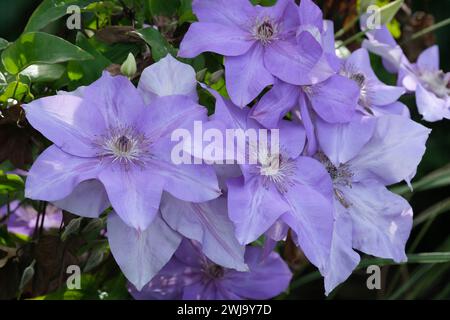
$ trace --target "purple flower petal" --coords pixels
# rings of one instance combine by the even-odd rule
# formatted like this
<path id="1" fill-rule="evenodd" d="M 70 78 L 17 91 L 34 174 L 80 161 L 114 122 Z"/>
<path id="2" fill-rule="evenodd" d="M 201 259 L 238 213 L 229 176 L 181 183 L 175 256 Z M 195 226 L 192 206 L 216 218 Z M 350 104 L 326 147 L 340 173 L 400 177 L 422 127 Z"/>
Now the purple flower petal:
<path id="1" fill-rule="evenodd" d="M 360 181 L 374 176 L 386 185 L 394 184 L 403 180 L 409 181 L 413 177 L 425 151 L 425 144 L 429 136 L 430 130 L 423 126 L 405 117 L 393 115 L 389 115 L 377 118 L 377 125 L 371 140 L 367 143 L 357 156 L 349 162 L 355 176 L 354 179 Z"/>
<path id="2" fill-rule="evenodd" d="M 307 94 L 311 102 L 313 108 L 322 119 L 328 122 L 335 123 L 349 122 L 355 113 L 356 108 L 360 92 L 359 88 L 355 82 L 345 77 L 338 75 L 334 75 L 325 81 L 314 86 L 310 87 L 311 92 Z"/>
<path id="3" fill-rule="evenodd" d="M 264 65 L 264 47 L 258 43 L 255 43 L 249 51 L 243 55 L 234 57 L 226 57 L 225 59 L 226 79 L 228 92 L 233 102 L 240 107 L 244 107 L 259 95 L 264 88 L 274 83 L 274 78 Z"/>
<path id="4" fill-rule="evenodd" d="M 300 19 L 300 23 L 303 25 L 311 25 L 322 31 L 323 27 L 323 16 L 322 12 L 318 6 L 314 2 L 310 0 L 301 0 L 298 12 Z"/>
<path id="5" fill-rule="evenodd" d="M 419 56 L 417 61 L 417 65 L 421 70 L 434 71 L 438 71 L 439 69 L 440 58 L 439 55 L 439 47 L 435 45 L 423 51 Z"/>
<path id="6" fill-rule="evenodd" d="M 283 196 L 290 208 L 289 212 L 283 216 L 283 220 L 288 224 L 297 235 L 299 244 L 308 259 L 324 274 L 328 262 L 330 251 L 333 226 L 332 191 L 332 183 L 329 175 L 323 166 L 317 161 L 313 159 L 305 157 L 300 157 L 296 160 L 297 168 L 297 173 L 292 187 L 288 188 L 288 192 Z"/>
<path id="7" fill-rule="evenodd" d="M 60 150 L 57 146 L 53 145 L 44 151 L 36 160 L 30 170 L 26 181 L 25 196 L 31 199 L 51 201 L 61 200 L 71 194 L 77 185 L 83 181 L 96 178 L 101 168 L 99 160 L 95 158 L 84 158 L 72 156 Z"/>
<path id="8" fill-rule="evenodd" d="M 357 116 L 350 123 L 344 124 L 330 124 L 322 120 L 318 119 L 316 123 L 317 131 L 317 136 L 321 149 L 334 165 L 344 164 L 358 155 L 363 147 L 371 138 L 375 129 L 376 124 L 376 120 L 370 117 L 363 117 Z"/>
<path id="9" fill-rule="evenodd" d="M 317 41 L 309 32 L 302 32 L 297 39 L 297 43 L 294 43 L 286 41 L 277 41 L 267 46 L 264 55 L 264 62 L 267 69 L 274 75 L 284 81 L 292 84 L 301 85 L 311 84 L 315 77 L 319 78 L 322 75 L 318 74 L 310 75 L 310 72 L 322 56 L 323 51 L 320 44 Z"/>
<path id="10" fill-rule="evenodd" d="M 277 253 L 273 252 L 268 256 L 264 258 L 262 248 L 248 246 L 246 252 L 245 257 L 250 269 L 249 273 L 230 271 L 225 275 L 221 282 L 221 286 L 228 291 L 233 293 L 244 299 L 270 299 L 280 294 L 288 288 L 292 276 L 291 272 L 286 264 Z"/>
<path id="11" fill-rule="evenodd" d="M 416 87 L 416 102 L 419 113 L 421 114 L 424 120 L 431 122 L 439 121 L 445 118 L 450 119 L 450 101 L 447 97 L 448 103 L 445 99 L 439 98 L 434 94 L 425 89 L 422 85 L 418 84 Z"/>
<path id="12" fill-rule="evenodd" d="M 34 128 L 40 132 L 64 151 L 77 156 L 90 157 L 96 155 L 96 149 L 92 142 L 95 136 L 102 134 L 105 127 L 104 122 L 99 112 L 95 108 L 87 106 L 81 98 L 70 95 L 58 95 L 54 96 L 46 97 L 34 101 L 24 106 L 27 119 Z"/>
<path id="13" fill-rule="evenodd" d="M 201 22 L 217 23 L 232 27 L 238 27 L 247 30 L 248 20 L 254 16 L 256 11 L 255 9 L 248 0 L 211 0 L 207 1 L 201 0 L 194 0 L 192 6 L 194 13 Z"/>
<path id="14" fill-rule="evenodd" d="M 124 222 L 126 224 L 131 227 L 142 231 L 147 229 L 157 214 L 165 181 L 161 176 L 137 167 L 131 167 L 127 170 L 123 170 L 119 165 L 112 165 L 106 168 L 100 173 L 99 178 L 104 185 L 113 208 Z"/>
<path id="15" fill-rule="evenodd" d="M 72 192 L 72 193 L 63 199 L 54 201 L 53 204 L 62 209 L 82 217 L 95 218 L 99 217 L 100 214 L 110 206 L 109 200 L 105 189 L 102 183 L 97 180 L 86 180 L 77 185 Z"/>
<path id="16" fill-rule="evenodd" d="M 141 76 L 138 86 L 139 91 L 143 97 L 145 103 L 149 104 L 155 97 L 175 95 L 183 95 L 191 97 L 195 102 L 198 98 L 196 89 L 197 83 L 195 70 L 189 65 L 180 62 L 169 54 L 167 56 L 156 63 L 144 69 Z"/>
<path id="17" fill-rule="evenodd" d="M 223 24 L 207 22 L 196 22 L 190 26 L 180 45 L 180 50 L 178 54 L 181 57 L 192 58 L 204 52 L 213 52 L 227 56 L 237 56 L 245 54 L 251 47 L 255 41 L 250 36 L 250 34 L 237 27 L 223 25 Z"/>
<path id="18" fill-rule="evenodd" d="M 405 245 L 411 231 L 413 215 L 412 210 L 407 201 L 401 197 L 387 190 L 384 186 L 377 182 L 373 181 L 368 181 L 363 183 L 353 183 L 352 188 L 346 188 L 342 190 L 346 200 L 351 204 L 347 210 L 351 217 L 353 224 L 353 247 L 358 250 L 379 257 L 392 259 L 397 262 L 406 262 Z"/>
<path id="19" fill-rule="evenodd" d="M 131 283 L 135 286 L 137 290 L 141 290 L 166 264 L 170 259 L 180 244 L 182 239 L 180 235 L 167 226 L 167 225 L 158 215 L 146 230 L 137 230 L 126 225 L 118 215 L 111 213 L 108 217 L 107 229 L 109 242 L 113 256 L 124 274 Z"/>
<path id="20" fill-rule="evenodd" d="M 161 213 L 165 221 L 176 231 L 188 238 L 199 242 L 203 252 L 210 260 L 225 267 L 243 271 L 249 270 L 244 262 L 244 254 L 245 248 L 239 244 L 234 235 L 234 227 L 228 217 L 226 198 L 222 197 L 214 200 L 198 204 L 181 201 L 169 195 L 165 194 L 161 204 Z"/>
<path id="21" fill-rule="evenodd" d="M 274 85 L 270 91 L 262 97 L 256 106 L 252 110 L 251 117 L 255 119 L 260 123 L 267 128 L 277 128 L 278 124 L 285 114 L 295 107 L 297 105 L 300 92 L 300 88 L 296 86 L 277 80 L 276 80 Z"/>
<path id="22" fill-rule="evenodd" d="M 236 236 L 241 244 L 247 244 L 254 241 L 270 228 L 281 215 L 289 210 L 289 207 L 281 200 L 275 187 L 271 184 L 265 187 L 261 178 L 256 176 L 244 183 L 244 178 L 230 179 L 228 182 L 228 205 L 229 215 L 236 228 Z"/>

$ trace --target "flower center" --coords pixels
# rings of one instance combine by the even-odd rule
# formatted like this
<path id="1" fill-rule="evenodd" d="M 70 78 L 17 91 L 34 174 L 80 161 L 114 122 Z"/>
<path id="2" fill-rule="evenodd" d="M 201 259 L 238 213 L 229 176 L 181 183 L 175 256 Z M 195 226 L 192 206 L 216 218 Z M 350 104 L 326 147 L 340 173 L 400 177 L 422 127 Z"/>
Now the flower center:
<path id="1" fill-rule="evenodd" d="M 253 37 L 257 40 L 258 40 L 264 45 L 270 44 L 273 40 L 277 40 L 279 38 L 277 38 L 279 31 L 279 25 L 271 20 L 269 17 L 267 17 L 261 20 L 258 19 L 255 24 L 252 30 Z"/>
<path id="2" fill-rule="evenodd" d="M 346 208 L 350 207 L 351 205 L 345 198 L 343 192 L 339 189 L 342 187 L 352 187 L 352 179 L 354 175 L 347 164 L 340 164 L 339 166 L 335 166 L 323 152 L 318 152 L 315 156 L 316 159 L 324 165 L 330 176 L 332 178 L 334 190 L 335 195 L 338 201 Z"/>
<path id="3" fill-rule="evenodd" d="M 426 71 L 421 73 L 420 78 L 421 82 L 427 89 L 431 91 L 437 96 L 441 98 L 444 98 L 450 94 L 450 90 L 449 86 L 450 82 L 450 76 L 448 76 L 442 71 L 436 71 L 432 72 Z"/>
<path id="4" fill-rule="evenodd" d="M 205 269 L 207 276 L 213 279 L 218 279 L 223 277 L 225 273 L 225 271 L 223 267 L 216 264 L 208 264 Z"/>
<path id="5" fill-rule="evenodd" d="M 370 80 L 364 74 L 360 72 L 353 66 L 348 66 L 340 71 L 340 75 L 344 76 L 355 82 L 358 86 L 360 90 L 360 94 L 358 104 L 364 108 L 368 112 L 372 114 L 371 108 L 372 104 L 371 99 L 371 91 L 372 93 Z"/>
<path id="6" fill-rule="evenodd" d="M 98 143 L 100 151 L 99 152 L 99 156 L 103 158 L 108 158 L 112 160 L 112 162 L 118 162 L 121 164 L 137 164 L 141 165 L 151 158 L 149 147 L 150 147 L 150 141 L 143 135 L 130 128 L 117 128 L 110 131 L 108 135 L 102 137 Z"/>
<path id="7" fill-rule="evenodd" d="M 270 183 L 273 183 L 276 187 L 281 193 L 286 193 L 289 187 L 293 185 L 294 183 L 292 179 L 294 175 L 296 170 L 296 166 L 294 161 L 288 158 L 284 157 L 280 154 L 276 153 L 277 154 L 265 155 L 258 155 L 259 165 L 257 166 L 259 173 L 264 179 L 264 184 L 267 188 Z"/>

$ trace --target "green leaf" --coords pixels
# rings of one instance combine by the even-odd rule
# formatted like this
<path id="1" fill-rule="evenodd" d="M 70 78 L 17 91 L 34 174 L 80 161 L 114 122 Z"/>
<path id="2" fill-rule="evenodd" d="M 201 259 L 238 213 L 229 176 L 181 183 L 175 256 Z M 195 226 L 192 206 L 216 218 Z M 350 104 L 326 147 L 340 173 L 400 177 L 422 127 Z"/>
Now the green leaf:
<path id="1" fill-rule="evenodd" d="M 82 33 L 77 33 L 76 44 L 90 54 L 91 54 L 94 59 L 81 62 L 75 61 L 69 62 L 68 67 L 68 76 L 71 81 L 69 90 L 71 90 L 83 85 L 89 85 L 100 77 L 104 69 L 113 63 L 103 55 L 91 44 L 90 39 L 86 38 Z"/>
<path id="2" fill-rule="evenodd" d="M 383 25 L 388 24 L 395 16 L 403 4 L 405 0 L 396 0 L 384 6 L 380 9 L 380 13 L 381 23 Z"/>
<path id="3" fill-rule="evenodd" d="M 35 64 L 29 66 L 19 74 L 29 78 L 33 82 L 51 82 L 59 79 L 64 73 L 66 69 L 63 65 L 59 64 L 52 64 L 54 65 L 46 64 Z"/>
<path id="4" fill-rule="evenodd" d="M 5 102 L 9 99 L 15 99 L 15 100 L 28 102 L 30 100 L 34 98 L 30 92 L 29 86 L 26 84 L 19 81 L 14 81 L 10 83 L 9 83 L 4 91 L 0 96 L 0 102 Z"/>
<path id="5" fill-rule="evenodd" d="M 152 57 L 154 60 L 156 62 L 165 57 L 169 53 L 176 57 L 177 53 L 177 50 L 167 42 L 167 40 L 161 35 L 159 31 L 155 29 L 150 27 L 150 28 L 141 29 L 136 31 L 136 34 L 142 38 L 151 48 L 152 53 Z"/>
<path id="6" fill-rule="evenodd" d="M 172 16 L 176 14 L 177 10 L 180 6 L 180 0 L 147 0 L 148 2 L 148 8 L 152 16 Z"/>
<path id="7" fill-rule="evenodd" d="M 86 0 L 44 0 L 36 9 L 28 21 L 23 33 L 38 31 L 42 29 L 52 22 L 57 20 L 67 14 L 67 8 L 71 5 L 77 5 L 83 7 L 93 1 Z"/>
<path id="8" fill-rule="evenodd" d="M 21 177 L 17 175 L 13 174 L 6 174 L 2 171 L 0 171 L 0 193 L 9 193 L 11 192 L 20 191 L 24 189 L 24 183 Z"/>
<path id="9" fill-rule="evenodd" d="M 90 54 L 80 48 L 61 38 L 48 34 L 40 32 L 33 32 L 24 34 L 15 42 L 3 51 L 1 58 L 4 66 L 7 71 L 12 74 L 16 74 L 33 64 L 52 64 L 75 60 L 88 60 L 94 58 Z"/>

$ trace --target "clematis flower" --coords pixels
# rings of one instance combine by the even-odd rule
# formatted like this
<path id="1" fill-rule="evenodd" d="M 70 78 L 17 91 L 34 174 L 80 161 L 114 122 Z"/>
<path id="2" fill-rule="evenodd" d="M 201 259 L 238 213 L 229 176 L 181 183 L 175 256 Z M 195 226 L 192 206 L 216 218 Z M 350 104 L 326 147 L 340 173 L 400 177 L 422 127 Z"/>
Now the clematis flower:
<path id="1" fill-rule="evenodd" d="M 38 212 L 30 205 L 21 204 L 18 200 L 10 201 L 9 207 L 11 215 L 9 217 L 7 221 L 7 227 L 9 232 L 19 235 L 28 237 L 32 236 L 36 226 L 38 216 Z M 58 208 L 50 204 L 48 204 L 45 211 L 45 217 L 43 225 L 44 230 L 56 229 L 60 228 L 62 220 L 62 211 Z M 7 215 L 8 209 L 7 205 L 0 208 L 0 219 Z"/>
<path id="2" fill-rule="evenodd" d="M 263 249 L 256 247 L 247 247 L 245 254 L 245 260 L 249 267 L 249 272 L 241 272 L 223 267 L 211 261 L 201 253 L 197 243 L 184 240 L 172 259 L 151 282 L 146 285 L 140 292 L 130 285 L 129 290 L 134 298 L 140 300 L 148 300 L 152 299 L 163 300 L 173 299 L 200 300 L 221 300 L 230 299 L 234 300 L 249 299 L 269 299 L 278 295 L 288 288 L 292 275 L 288 267 L 278 254 L 273 252 L 266 258 L 262 257 Z"/>
<path id="3" fill-rule="evenodd" d="M 416 102 L 419 112 L 426 121 L 433 122 L 441 120 L 445 118 L 450 120 L 450 91 L 449 87 L 450 79 L 450 73 L 443 72 L 439 67 L 439 51 L 437 46 L 433 46 L 422 52 L 415 64 L 411 63 L 407 58 L 386 27 L 382 27 L 379 31 L 368 32 L 368 40 L 363 41 L 363 47 L 383 58 L 383 63 L 387 70 L 393 73 L 398 73 L 398 85 L 402 86 L 410 92 L 416 92 Z"/>
<path id="4" fill-rule="evenodd" d="M 425 146 L 430 130 L 408 118 L 396 115 L 386 115 L 378 117 L 358 117 L 348 124 L 330 124 L 320 120 L 316 123 L 320 150 L 315 157 L 325 165 L 333 182 L 334 196 L 334 214 L 335 220 L 329 266 L 325 276 L 325 287 L 327 293 L 348 277 L 359 262 L 359 257 L 352 248 L 368 254 L 401 262 L 406 261 L 405 246 L 411 230 L 413 213 L 408 201 L 390 191 L 385 187 L 405 180 L 409 182 L 415 174 L 418 165 L 425 151 Z"/>
<path id="5" fill-rule="evenodd" d="M 257 239 L 280 220 L 291 228 L 297 236 L 299 245 L 310 261 L 324 271 L 327 263 L 330 247 L 333 222 L 332 209 L 332 187 L 331 180 L 323 165 L 314 159 L 301 156 L 305 143 L 305 133 L 301 124 L 285 121 L 279 123 L 279 137 L 280 143 L 279 150 L 274 150 L 268 145 L 265 153 L 258 150 L 256 164 L 249 164 L 241 165 L 243 176 L 228 180 L 228 203 L 229 215 L 236 228 L 236 236 L 241 244 L 248 244 Z M 226 128 L 246 130 L 251 129 L 258 129 L 263 128 L 249 117 L 250 108 L 239 109 L 216 93 L 212 92 L 216 98 L 216 117 L 212 121 L 221 122 Z M 248 154 L 252 153 L 250 141 Z"/>
<path id="6" fill-rule="evenodd" d="M 313 70 L 323 55 L 323 49 L 314 32 L 308 28 L 310 20 L 318 18 L 314 12 L 299 10 L 293 0 L 280 0 L 272 7 L 253 6 L 248 0 L 194 0 L 193 5 L 193 10 L 199 21 L 191 25 L 180 46 L 179 56 L 190 58 L 207 51 L 214 52 L 225 56 L 225 65 L 227 89 L 233 102 L 240 107 L 245 106 L 260 94 L 265 87 L 274 84 L 275 77 L 287 82 L 298 85 L 309 84 L 323 80 L 329 77 L 328 72 L 317 72 Z M 302 16 L 308 24 L 301 28 Z M 310 0 L 304 0 L 301 2 L 310 3 Z M 324 23 L 320 21 L 320 29 Z"/>
<path id="7" fill-rule="evenodd" d="M 173 58 L 167 57 L 154 67 L 144 77 L 161 81 L 152 85 L 141 85 L 139 92 L 127 78 L 121 76 L 113 77 L 105 72 L 99 80 L 72 95 L 68 93 L 36 100 L 24 107 L 28 122 L 55 144 L 42 153 L 31 168 L 26 183 L 26 197 L 54 202 L 63 208 L 82 216 L 96 217 L 111 204 L 116 213 L 111 220 L 116 223 L 107 231 L 114 257 L 130 254 L 130 263 L 138 263 L 131 269 L 121 269 L 138 284 L 144 285 L 169 260 L 182 238 L 157 216 L 163 190 L 181 200 L 192 202 L 203 202 L 217 198 L 221 194 L 214 168 L 203 165 L 174 165 L 171 160 L 172 144 L 170 137 L 173 130 L 181 128 L 189 129 L 195 121 L 203 121 L 207 119 L 206 109 L 195 102 L 185 89 L 178 91 L 182 86 L 171 83 L 171 78 L 164 77 L 164 73 L 171 73 L 187 68 L 179 63 L 174 63 Z M 193 78 L 181 77 L 186 83 L 185 87 L 192 88 L 196 82 L 194 73 L 190 73 Z M 150 241 L 153 250 L 145 257 L 143 245 Z M 154 230 L 163 230 L 165 238 L 155 239 Z M 144 261 L 153 263 L 140 273 L 135 270 L 141 268 Z M 113 230 L 129 230 L 122 233 Z M 116 245 L 121 241 L 127 245 Z M 148 104 L 144 104 L 143 95 Z M 130 235 L 124 239 L 124 234 Z"/>
<path id="8" fill-rule="evenodd" d="M 394 86 L 389 86 L 380 81 L 375 74 L 371 66 L 369 54 L 366 49 L 361 49 L 354 51 L 345 61 L 339 73 L 354 81 L 359 86 L 359 110 L 367 114 L 374 115 L 381 115 L 387 113 L 399 114 L 409 116 L 408 108 L 398 100 L 405 92 L 404 87 Z"/>

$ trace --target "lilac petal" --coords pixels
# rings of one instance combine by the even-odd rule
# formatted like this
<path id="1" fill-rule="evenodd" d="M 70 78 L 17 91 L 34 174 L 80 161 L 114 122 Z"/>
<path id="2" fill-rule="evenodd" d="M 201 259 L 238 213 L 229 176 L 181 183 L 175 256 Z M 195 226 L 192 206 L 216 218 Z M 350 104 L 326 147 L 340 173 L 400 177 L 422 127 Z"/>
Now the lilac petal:
<path id="1" fill-rule="evenodd" d="M 108 239 L 113 256 L 124 274 L 131 283 L 140 291 L 168 262 L 178 247 L 181 242 L 182 238 L 179 234 L 174 231 L 157 215 L 146 230 L 137 230 L 126 225 L 118 215 L 111 213 L 108 217 L 107 227 L 108 233 Z"/>
<path id="2" fill-rule="evenodd" d="M 371 66 L 370 56 L 366 48 L 360 48 L 352 53 L 346 60 L 344 64 L 345 64 L 346 69 L 352 72 L 359 72 L 363 73 L 367 77 L 373 79 L 377 79 L 377 78 Z"/>
<path id="3" fill-rule="evenodd" d="M 249 51 L 243 55 L 234 57 L 226 57 L 225 60 L 226 79 L 228 92 L 232 100 L 237 106 L 244 107 L 259 95 L 264 88 L 274 83 L 274 78 L 264 65 L 264 47 L 258 43 L 255 43 Z"/>
<path id="4" fill-rule="evenodd" d="M 380 116 L 388 114 L 400 115 L 403 116 L 407 118 L 411 118 L 410 112 L 408 108 L 405 104 L 402 103 L 397 101 L 397 102 L 388 105 L 382 106 L 373 106 L 371 109 L 374 115 L 376 116 Z"/>
<path id="5" fill-rule="evenodd" d="M 151 141 L 157 141 L 161 138 L 168 138 L 164 141 L 170 142 L 170 138 L 174 131 L 178 129 L 186 129 L 190 131 L 193 129 L 195 121 L 207 121 L 207 109 L 186 96 L 178 95 L 174 96 L 154 97 L 145 111 L 140 114 L 141 118 L 141 122 L 140 126 L 142 130 Z"/>
<path id="6" fill-rule="evenodd" d="M 231 27 L 238 27 L 246 30 L 249 21 L 255 13 L 255 9 L 248 0 L 209 0 L 211 1 L 194 0 L 192 6 L 194 12 L 200 22 L 219 23 Z"/>
<path id="7" fill-rule="evenodd" d="M 209 23 L 197 22 L 192 24 L 183 39 L 180 45 L 180 50 L 178 54 L 180 57 L 191 58 L 195 57 L 204 52 L 213 52 L 227 56 L 237 56 L 245 54 L 251 47 L 255 41 L 250 36 L 250 34 L 237 27 L 228 26 L 217 23 Z"/>
<path id="8" fill-rule="evenodd" d="M 180 62 L 169 54 L 166 57 L 146 68 L 143 71 L 138 85 L 138 89 L 147 105 L 155 98 L 159 96 L 181 95 L 190 96 L 195 102 L 198 98 L 196 89 L 197 83 L 195 70 L 189 65 Z"/>
<path id="9" fill-rule="evenodd" d="M 373 177 L 374 175 L 386 185 L 394 184 L 403 180 L 409 181 L 414 175 L 423 155 L 425 151 L 425 144 L 429 136 L 430 130 L 423 126 L 405 117 L 393 115 L 387 115 L 382 117 L 377 118 L 377 124 L 373 136 L 356 157 L 349 162 L 354 174 L 354 179 L 360 181 L 368 177 Z"/>
<path id="10" fill-rule="evenodd" d="M 439 69 L 439 63 L 440 59 L 439 54 L 439 47 L 436 45 L 433 46 L 423 51 L 419 56 L 417 62 L 418 67 L 422 70 L 433 71 L 438 71 Z"/>
<path id="11" fill-rule="evenodd" d="M 393 71 L 397 72 L 402 65 L 405 60 L 406 59 L 402 50 L 399 45 L 391 46 L 374 39 L 372 40 L 363 40 L 362 47 L 379 56 L 383 58 L 384 64 L 389 71 Z"/>
<path id="12" fill-rule="evenodd" d="M 325 293 L 327 295 L 337 286 L 348 278 L 359 263 L 360 259 L 359 255 L 352 248 L 352 219 L 344 209 L 340 203 L 335 200 L 335 209 L 338 213 L 334 223 L 333 234 L 329 265 L 325 277 Z"/>
<path id="13" fill-rule="evenodd" d="M 157 213 L 159 206 L 165 181 L 157 174 L 153 172 L 145 170 L 139 167 L 131 167 L 126 170 L 119 165 L 111 165 L 100 173 L 99 178 L 105 187 L 107 193 L 113 208 L 124 222 L 126 224 L 131 227 L 142 231 L 146 229 L 154 219 Z"/>
<path id="14" fill-rule="evenodd" d="M 277 80 L 276 80 L 271 90 L 261 98 L 259 102 L 252 110 L 251 117 L 255 119 L 260 123 L 267 128 L 277 128 L 280 121 L 285 115 L 287 113 L 297 105 L 300 92 L 300 88 L 296 86 Z"/>
<path id="15" fill-rule="evenodd" d="M 96 178 L 101 168 L 99 160 L 95 158 L 84 158 L 73 156 L 62 151 L 54 145 L 44 151 L 36 160 L 30 170 L 26 181 L 25 192 L 25 196 L 30 199 L 52 201 L 63 199 L 73 192 L 76 186 L 83 181 Z"/>
<path id="16" fill-rule="evenodd" d="M 312 92 L 308 96 L 311 102 L 312 107 L 323 120 L 333 123 L 338 123 L 349 122 L 355 113 L 358 100 L 360 94 L 360 90 L 357 84 L 353 81 L 345 77 L 338 75 L 334 75 L 325 81 L 310 88 Z"/>
<path id="17" fill-rule="evenodd" d="M 263 260 L 263 251 L 261 248 L 249 246 L 246 251 L 245 258 L 251 272 L 237 272 L 235 271 L 227 272 L 221 282 L 222 287 L 244 299 L 270 299 L 282 293 L 288 288 L 292 275 L 287 265 L 277 253 L 273 252 Z"/>
<path id="18" fill-rule="evenodd" d="M 272 20 L 277 21 L 284 21 L 286 17 L 288 7 L 294 2 L 290 0 L 277 0 L 277 2 L 272 6 L 256 6 L 256 10 L 258 11 L 258 17 L 261 18 L 270 17 Z M 292 6 L 290 9 L 294 8 L 297 9 L 297 7 Z M 283 26 L 285 26 L 284 23 Z"/>
<path id="19" fill-rule="evenodd" d="M 306 152 L 307 155 L 314 155 L 317 151 L 317 145 L 315 129 L 311 116 L 310 109 L 306 100 L 306 95 L 303 93 L 299 95 L 299 114 L 301 115 L 301 119 L 304 126 L 307 139 Z"/>
<path id="20" fill-rule="evenodd" d="M 102 134 L 105 128 L 103 120 L 99 112 L 94 108 L 88 106 L 83 103 L 83 99 L 70 95 L 57 95 L 38 99 L 24 106 L 27 119 L 32 126 L 64 151 L 74 155 L 86 157 L 96 156 L 97 151 L 96 146 L 92 143 L 96 136 Z"/>
<path id="21" fill-rule="evenodd" d="M 364 183 L 354 183 L 351 188 L 346 188 L 342 191 L 346 199 L 351 205 L 347 210 L 351 216 L 353 224 L 353 248 L 378 257 L 394 259 L 397 263 L 406 261 L 405 246 L 409 236 L 412 226 L 413 215 L 412 210 L 407 201 L 401 197 L 389 191 L 382 185 L 377 182 L 373 181 Z"/>
<path id="22" fill-rule="evenodd" d="M 197 282 L 189 285 L 184 288 L 182 300 L 219 300 L 219 289 L 214 281 L 208 281 L 206 282 Z"/>
<path id="23" fill-rule="evenodd" d="M 52 202 L 54 205 L 64 210 L 83 217 L 96 218 L 105 210 L 110 206 L 109 200 L 105 189 L 102 183 L 97 180 L 86 180 L 77 185 L 70 195 L 69 195 L 63 199 Z"/>
<path id="24" fill-rule="evenodd" d="M 231 178 L 236 178 L 242 176 L 242 172 L 239 165 L 235 164 L 215 164 L 214 166 L 213 164 L 218 180 L 219 184 L 219 188 L 225 193 L 226 193 L 228 189 L 227 184 L 227 180 Z"/>
<path id="25" fill-rule="evenodd" d="M 283 154 L 287 154 L 290 158 L 294 159 L 298 157 L 302 152 L 304 148 L 306 140 L 306 135 L 304 127 L 300 124 L 289 121 L 281 120 L 279 127 L 280 149 Z"/>
<path id="26" fill-rule="evenodd" d="M 318 141 L 321 149 L 334 165 L 343 164 L 354 158 L 371 138 L 375 129 L 376 121 L 373 117 L 364 117 L 356 116 L 351 122 L 344 124 L 331 124 L 319 119 L 317 120 L 316 124 Z"/>
<path id="27" fill-rule="evenodd" d="M 392 86 L 388 86 L 381 83 L 371 85 L 371 91 L 374 93 L 370 97 L 370 102 L 375 105 L 382 106 L 391 104 L 395 102 L 405 93 L 405 89 L 402 87 Z"/>
<path id="28" fill-rule="evenodd" d="M 320 30 L 318 31 L 322 31 L 323 27 L 323 16 L 322 12 L 318 6 L 314 2 L 310 0 L 301 0 L 298 12 L 300 19 L 300 23 L 303 25 L 310 25 L 314 26 Z"/>
<path id="29" fill-rule="evenodd" d="M 331 245 L 333 227 L 332 190 L 332 183 L 329 174 L 319 162 L 311 158 L 304 157 L 300 157 L 296 160 L 297 170 L 293 183 L 294 184 L 283 197 L 290 208 L 289 212 L 283 216 L 283 220 L 289 225 L 296 234 L 301 248 L 309 260 L 318 267 L 322 274 L 325 272 L 329 257 Z"/>
<path id="30" fill-rule="evenodd" d="M 419 113 L 422 115 L 423 119 L 429 122 L 433 122 L 441 120 L 444 118 L 450 118 L 450 104 L 446 104 L 445 100 L 437 97 L 436 95 L 431 92 L 427 91 L 423 86 L 419 84 L 416 88 L 416 102 Z"/>
<path id="31" fill-rule="evenodd" d="M 200 243 L 203 253 L 212 261 L 227 268 L 232 268 L 241 271 L 249 270 L 244 262 L 244 254 L 245 248 L 239 244 L 234 235 L 234 227 L 228 217 L 226 198 L 222 197 L 214 200 L 198 204 L 181 201 L 169 195 L 165 194 L 161 204 L 161 214 L 170 227 L 184 236 L 190 239 L 196 240 Z"/>
<path id="32" fill-rule="evenodd" d="M 273 185 L 264 186 L 262 180 L 256 176 L 245 183 L 243 178 L 231 179 L 228 182 L 228 205 L 229 215 L 236 228 L 236 236 L 241 244 L 247 244 L 252 242 L 259 238 L 262 234 L 268 230 L 271 226 L 281 215 L 290 209 L 281 199 L 277 191 Z"/>
<path id="33" fill-rule="evenodd" d="M 310 72 L 319 60 L 321 57 L 323 52 L 321 46 L 313 36 L 308 32 L 301 32 L 297 39 L 298 43 L 295 44 L 287 41 L 277 41 L 266 47 L 264 55 L 264 60 L 266 68 L 274 75 L 280 79 L 286 82 L 297 85 L 304 85 L 311 84 L 311 78 L 321 75 L 309 75 Z"/>
<path id="34" fill-rule="evenodd" d="M 177 300 L 181 299 L 184 286 L 186 285 L 185 277 L 184 273 L 188 267 L 180 262 L 177 258 L 172 257 L 171 259 L 152 280 L 143 287 L 141 291 L 138 291 L 134 285 L 130 284 L 128 286 L 128 290 L 135 300 Z"/>
<path id="35" fill-rule="evenodd" d="M 138 126 L 142 121 L 141 117 L 146 110 L 143 100 L 138 91 L 130 80 L 123 76 L 111 76 L 106 70 L 100 79 L 96 81 L 89 86 L 85 88 L 84 93 L 83 108 L 92 108 L 102 115 L 105 125 L 108 129 L 112 127 L 117 127 Z M 95 126 L 99 126 L 103 123 L 98 121 Z M 89 110 L 88 116 L 91 114 Z"/>
<path id="36" fill-rule="evenodd" d="M 175 197 L 181 200 L 194 202 L 198 203 L 215 199 L 221 195 L 221 191 L 218 185 L 217 177 L 213 168 L 203 164 L 176 164 L 171 161 L 171 152 L 173 144 L 168 144 L 164 142 L 153 145 L 153 154 L 155 159 L 151 160 L 150 165 L 155 175 L 159 176 L 161 181 L 164 181 L 163 189 L 171 194 Z"/>

